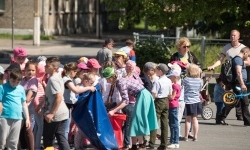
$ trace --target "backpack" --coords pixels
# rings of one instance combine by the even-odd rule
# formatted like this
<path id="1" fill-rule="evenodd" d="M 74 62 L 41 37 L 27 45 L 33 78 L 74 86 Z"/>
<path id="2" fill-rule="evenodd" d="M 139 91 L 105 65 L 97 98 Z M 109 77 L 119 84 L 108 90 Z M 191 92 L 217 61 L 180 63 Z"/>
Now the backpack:
<path id="1" fill-rule="evenodd" d="M 230 60 L 226 60 L 225 63 L 222 64 L 221 68 L 221 72 L 219 76 L 219 77 L 222 81 L 224 85 L 225 85 L 227 89 L 231 89 L 232 77 L 232 69 L 231 71 L 232 65 L 232 59 Z"/>
<path id="2" fill-rule="evenodd" d="M 221 68 L 221 72 L 219 76 L 219 77 L 222 81 L 224 85 L 225 85 L 227 90 L 230 90 L 232 87 L 232 83 L 235 82 L 235 79 L 233 79 L 232 72 L 232 60 L 236 57 L 240 57 L 238 56 L 236 56 L 233 58 L 229 60 L 226 60 L 224 64 L 222 64 Z"/>

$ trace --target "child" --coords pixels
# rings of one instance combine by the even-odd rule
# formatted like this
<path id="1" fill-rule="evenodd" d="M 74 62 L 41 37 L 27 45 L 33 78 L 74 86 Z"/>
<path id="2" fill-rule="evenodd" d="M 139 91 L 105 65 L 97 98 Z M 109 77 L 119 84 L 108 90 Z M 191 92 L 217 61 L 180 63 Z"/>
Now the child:
<path id="1" fill-rule="evenodd" d="M 114 108 L 107 113 L 112 116 L 118 111 L 124 108 L 129 102 L 129 96 L 133 96 L 136 97 L 136 102 L 134 110 L 131 117 L 130 131 L 130 135 L 132 138 L 132 150 L 137 149 L 137 140 L 140 148 L 144 148 L 143 142 L 143 138 L 142 136 L 151 134 L 149 132 L 158 128 L 158 125 L 156 116 L 155 112 L 155 108 L 153 104 L 153 98 L 150 92 L 144 88 L 141 84 L 134 82 L 125 78 L 118 78 L 118 76 L 115 72 L 115 69 L 111 67 L 108 67 L 104 69 L 103 73 L 103 77 L 105 77 L 106 78 L 108 83 L 112 85 L 116 85 L 117 88 L 121 95 L 122 99 L 122 101 Z"/>
<path id="2" fill-rule="evenodd" d="M 93 85 L 94 87 L 97 83 L 98 85 L 99 79 L 100 81 L 100 76 L 98 70 L 98 69 L 102 68 L 101 67 L 97 60 L 93 58 L 89 59 L 87 63 L 87 67 L 90 68 L 90 72 L 95 75 L 96 80 L 95 81 Z"/>
<path id="3" fill-rule="evenodd" d="M 181 94 L 181 87 L 178 83 L 180 77 L 181 71 L 179 70 L 171 69 L 168 75 L 170 79 L 172 82 L 172 87 L 173 91 L 171 96 L 169 96 L 169 119 L 170 133 L 171 133 L 170 138 L 170 142 L 171 144 L 166 148 L 173 149 L 179 148 L 179 130 L 178 113 L 178 109 L 179 105 L 178 100 Z"/>
<path id="4" fill-rule="evenodd" d="M 70 148 L 67 140 L 65 136 L 65 132 L 67 121 L 69 117 L 69 112 L 67 107 L 64 101 L 63 95 L 64 91 L 64 84 L 60 74 L 56 73 L 60 65 L 60 60 L 56 57 L 49 57 L 46 61 L 45 72 L 50 76 L 45 89 L 45 100 L 44 115 L 43 136 L 43 144 L 45 149 L 51 147 L 53 147 L 53 141 L 55 136 L 58 142 L 59 148 L 60 149 L 65 150 L 69 150 Z"/>
<path id="5" fill-rule="evenodd" d="M 74 138 L 75 149 L 83 149 L 90 146 L 90 143 L 83 132 L 79 129 L 76 131 L 75 140 Z M 89 88 L 93 87 L 93 83 L 95 82 L 95 75 L 91 73 L 85 73 L 83 76 L 82 83 L 85 88 Z"/>
<path id="6" fill-rule="evenodd" d="M 166 73 L 168 72 L 168 68 L 166 64 L 161 63 L 156 66 L 156 70 L 155 71 L 157 76 L 159 76 L 159 79 L 155 81 L 155 82 L 153 85 L 152 94 L 155 99 L 155 101 L 154 102 L 157 115 L 157 119 L 160 119 L 161 125 L 161 143 L 158 149 L 165 149 L 167 148 L 168 132 L 168 117 L 169 105 L 169 101 L 168 96 L 171 95 L 172 95 L 172 84 L 170 79 L 168 77 L 167 79 Z M 157 130 L 155 130 L 150 133 L 150 137 L 149 146 L 151 148 L 153 148 L 155 143 L 156 138 Z"/>
<path id="7" fill-rule="evenodd" d="M 22 116 L 22 111 L 23 113 L 26 121 L 25 123 L 26 129 L 30 129 L 30 123 L 28 110 L 26 102 L 26 96 L 24 88 L 20 85 L 19 84 L 22 78 L 22 74 L 21 70 L 15 69 L 10 72 L 9 81 L 8 81 L 2 85 L 0 85 L 0 138 L 0 149 L 5 149 L 5 147 L 12 150 L 17 149 L 17 145 L 18 143 L 21 126 L 22 121 L 23 117 Z"/>
<path id="8" fill-rule="evenodd" d="M 82 93 L 88 90 L 95 91 L 95 87 L 85 87 L 77 88 L 75 84 L 73 83 L 74 77 L 75 77 L 77 72 L 78 72 L 78 68 L 77 63 L 73 62 L 71 62 L 64 65 L 64 69 L 62 73 L 63 80 L 65 89 L 63 94 L 64 98 L 64 100 L 69 110 L 70 113 L 72 108 L 75 102 L 77 101 L 76 94 Z M 69 119 L 68 118 L 67 123 L 65 132 L 65 136 L 68 140 L 68 136 L 70 125 L 70 116 Z"/>
<path id="9" fill-rule="evenodd" d="M 26 75 L 22 80 L 20 84 L 21 85 L 24 87 L 26 94 L 26 102 L 28 106 L 29 114 L 30 115 L 29 117 L 31 120 L 31 127 L 28 131 L 25 127 L 26 126 L 22 126 L 19 139 L 21 148 L 24 149 L 34 150 L 34 137 L 33 133 L 34 119 L 34 101 L 33 101 L 36 95 L 38 87 L 38 80 L 36 77 L 36 69 L 37 65 L 36 62 L 30 61 L 26 63 L 25 68 L 25 75 Z M 25 137 L 27 138 L 22 138 Z"/>
<path id="10" fill-rule="evenodd" d="M 3 80 L 4 70 L 2 66 L 0 66 L 0 85 L 4 84 L 3 83 Z"/>
<path id="11" fill-rule="evenodd" d="M 45 76 L 45 71 L 46 59 L 48 59 L 44 56 L 39 56 L 37 59 L 38 64 L 37 65 L 36 77 L 38 81 L 38 85 L 37 94 L 34 100 L 34 109 L 35 107 L 34 115 L 35 123 L 33 131 L 34 135 L 35 145 L 35 149 L 40 149 L 41 147 L 41 140 L 43 129 L 43 123 L 44 117 L 43 119 L 42 109 L 44 102 L 45 95 L 45 91 L 43 85 L 45 85 L 44 80 L 43 80 Z"/>
<path id="12" fill-rule="evenodd" d="M 216 124 L 221 124 L 221 121 L 219 121 L 218 117 L 222 110 L 224 106 L 223 100 L 221 99 L 223 99 L 223 95 L 225 91 L 225 86 L 222 81 L 220 77 L 216 79 L 216 84 L 214 88 L 214 101 L 217 108 L 216 115 Z"/>
<path id="13" fill-rule="evenodd" d="M 184 140 L 187 141 L 188 141 L 188 136 L 191 120 L 193 124 L 193 133 L 194 131 L 193 137 L 193 141 L 197 141 L 198 130 L 199 126 L 198 124 L 197 115 L 201 114 L 202 110 L 202 108 L 200 100 L 200 91 L 202 87 L 202 80 L 200 77 L 201 72 L 200 67 L 194 64 L 190 64 L 187 69 L 187 77 L 184 78 L 183 83 L 185 88 L 184 89 L 184 99 L 186 104 L 185 105 L 185 114 L 186 118 L 185 125 L 185 135 Z"/>
<path id="14" fill-rule="evenodd" d="M 14 47 L 13 54 L 14 56 L 11 61 L 11 65 L 12 63 L 16 63 L 20 65 L 21 71 L 24 71 L 25 65 L 28 62 L 26 49 L 21 47 L 16 47 L 15 49 Z M 5 72 L 3 79 L 3 83 L 6 83 L 9 77 L 8 71 L 9 69 L 9 67 L 8 67 Z M 23 74 L 24 76 L 24 73 Z"/>

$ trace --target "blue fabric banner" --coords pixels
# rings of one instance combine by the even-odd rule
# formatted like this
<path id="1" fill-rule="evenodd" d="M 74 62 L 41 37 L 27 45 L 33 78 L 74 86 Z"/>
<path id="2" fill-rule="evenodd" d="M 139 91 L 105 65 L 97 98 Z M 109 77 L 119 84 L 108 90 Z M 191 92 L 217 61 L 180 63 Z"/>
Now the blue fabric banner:
<path id="1" fill-rule="evenodd" d="M 102 98 L 100 91 L 100 86 L 96 86 L 97 91 L 93 92 L 86 92 L 79 95 L 77 103 L 76 103 L 74 108 L 72 111 L 72 117 L 75 122 L 77 125 L 84 133 L 88 138 L 92 145 L 98 149 L 103 150 L 107 149 L 108 150 L 114 150 L 118 149 L 118 146 L 116 138 L 111 124 L 105 107 Z"/>

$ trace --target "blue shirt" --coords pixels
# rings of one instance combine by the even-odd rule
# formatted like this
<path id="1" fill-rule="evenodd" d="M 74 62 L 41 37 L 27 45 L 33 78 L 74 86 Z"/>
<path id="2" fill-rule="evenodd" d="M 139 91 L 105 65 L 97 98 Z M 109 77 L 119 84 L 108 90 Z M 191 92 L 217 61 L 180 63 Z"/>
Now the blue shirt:
<path id="1" fill-rule="evenodd" d="M 237 84 L 238 82 L 237 78 L 238 79 L 236 71 L 236 66 L 242 66 L 242 72 L 241 70 L 243 81 L 246 82 L 247 80 L 247 75 L 246 66 L 243 60 L 244 59 L 238 56 L 235 56 L 232 60 L 232 79 L 235 79 Z"/>
<path id="2" fill-rule="evenodd" d="M 200 93 L 202 86 L 202 80 L 201 78 L 197 78 L 185 77 L 183 83 L 185 88 L 184 89 L 184 100 L 186 104 L 192 104 L 200 102 Z"/>
<path id="3" fill-rule="evenodd" d="M 216 84 L 214 88 L 214 102 L 223 102 L 222 97 L 223 99 L 223 95 L 225 91 L 220 84 Z"/>
<path id="4" fill-rule="evenodd" d="M 17 87 L 13 88 L 9 83 L 9 82 L 4 83 L 6 84 L 0 85 L 0 102 L 2 102 L 3 110 L 1 115 L 0 116 L 0 117 L 10 119 L 16 119 L 21 120 L 22 118 L 22 114 L 23 110 L 22 103 L 26 101 L 26 95 L 23 86 L 19 85 Z"/>

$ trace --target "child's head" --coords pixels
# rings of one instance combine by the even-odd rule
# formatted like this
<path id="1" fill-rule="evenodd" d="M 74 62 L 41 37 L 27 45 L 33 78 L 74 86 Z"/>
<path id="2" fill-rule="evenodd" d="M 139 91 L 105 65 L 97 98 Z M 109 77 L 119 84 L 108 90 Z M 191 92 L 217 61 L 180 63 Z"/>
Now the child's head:
<path id="1" fill-rule="evenodd" d="M 168 74 L 169 75 L 167 75 L 172 82 L 173 83 L 177 83 L 178 82 L 180 78 L 181 70 L 173 69 L 171 69 Z"/>
<path id="2" fill-rule="evenodd" d="M 77 63 L 73 62 L 69 62 L 71 63 L 68 63 L 64 65 L 64 69 L 62 73 L 62 76 L 69 76 L 70 78 L 74 78 L 75 77 L 77 72 L 78 72 L 78 68 Z"/>
<path id="3" fill-rule="evenodd" d="M 31 78 L 35 76 L 36 76 L 37 64 L 36 62 L 32 61 L 28 61 L 25 66 L 25 74 L 27 78 Z"/>
<path id="4" fill-rule="evenodd" d="M 4 74 L 4 70 L 2 66 L 0 66 L 0 84 L 2 84 L 3 76 Z"/>
<path id="5" fill-rule="evenodd" d="M 91 73 L 84 73 L 83 76 L 82 83 L 85 87 L 90 86 L 92 86 L 95 81 L 95 75 Z"/>
<path id="6" fill-rule="evenodd" d="M 57 73 L 58 69 L 60 65 L 60 61 L 58 57 L 49 57 L 48 59 L 47 57 L 45 69 L 46 73 L 52 75 L 53 73 Z"/>
<path id="7" fill-rule="evenodd" d="M 86 64 L 82 62 L 77 65 L 78 69 L 78 72 L 76 76 L 80 78 L 81 79 L 83 79 L 83 74 L 88 73 L 90 71 L 90 67 L 89 69 Z"/>
<path id="8" fill-rule="evenodd" d="M 16 47 L 15 49 L 14 47 L 13 53 L 14 57 L 14 61 L 18 63 L 19 64 L 23 64 L 25 61 L 27 57 L 27 54 L 26 49 L 25 49 L 21 47 Z"/>
<path id="9" fill-rule="evenodd" d="M 157 65 L 155 63 L 151 62 L 148 62 L 144 64 L 143 68 L 143 72 L 149 76 L 153 76 L 155 74 L 155 70 Z"/>
<path id="10" fill-rule="evenodd" d="M 89 59 L 87 63 L 87 67 L 90 68 L 90 72 L 96 74 L 97 76 L 98 72 L 98 69 L 101 68 L 101 67 L 97 60 L 93 58 Z"/>
<path id="11" fill-rule="evenodd" d="M 114 84 L 115 83 L 118 76 L 117 75 L 115 71 L 114 67 L 107 67 L 103 70 L 103 74 L 102 72 L 104 78 L 106 78 L 107 82 L 111 84 Z"/>
<path id="12" fill-rule="evenodd" d="M 14 68 L 14 69 L 10 71 L 9 82 L 12 88 L 13 87 L 14 88 L 19 85 L 22 78 L 23 77 L 22 72 L 20 69 L 16 68 Z"/>
<path id="13" fill-rule="evenodd" d="M 168 73 L 168 69 L 169 70 L 167 65 L 162 63 L 159 63 L 156 67 L 156 75 L 158 76 L 162 76 Z"/>
<path id="14" fill-rule="evenodd" d="M 88 60 L 88 58 L 86 57 L 81 57 L 77 60 L 79 64 L 80 63 L 84 63 L 87 64 Z"/>
<path id="15" fill-rule="evenodd" d="M 37 66 L 36 77 L 39 78 L 43 78 L 45 74 L 45 70 L 46 60 L 47 58 L 44 56 L 39 56 L 36 61 L 37 61 Z"/>
<path id="16" fill-rule="evenodd" d="M 200 67 L 195 64 L 190 64 L 187 69 L 187 76 L 190 77 L 195 78 L 199 78 L 201 73 L 201 69 L 199 68 Z"/>

